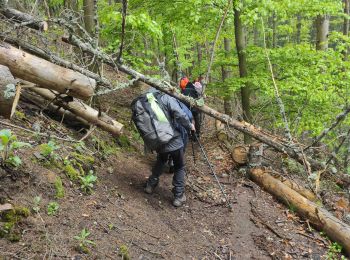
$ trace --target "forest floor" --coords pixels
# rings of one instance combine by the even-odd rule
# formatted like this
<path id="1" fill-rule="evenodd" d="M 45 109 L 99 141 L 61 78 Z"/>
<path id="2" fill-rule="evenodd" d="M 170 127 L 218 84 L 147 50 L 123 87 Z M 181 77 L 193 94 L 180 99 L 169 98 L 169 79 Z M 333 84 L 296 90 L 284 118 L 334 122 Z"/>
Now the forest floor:
<path id="1" fill-rule="evenodd" d="M 78 184 L 69 180 L 61 170 L 33 159 L 35 148 L 19 152 L 25 164 L 20 171 L 11 172 L 0 168 L 0 204 L 7 202 L 13 205 L 26 207 L 32 211 L 29 216 L 18 221 L 13 229 L 20 238 L 18 242 L 10 242 L 7 238 L 0 239 L 0 259 L 127 259 L 127 254 L 133 259 L 326 259 L 329 254 L 330 242 L 293 213 L 293 208 L 288 209 L 246 177 L 245 168 L 236 168 L 227 152 L 220 145 L 215 136 L 215 125 L 213 119 L 205 118 L 205 132 L 201 140 L 227 194 L 233 207 L 230 211 L 223 202 L 219 188 L 199 150 L 198 144 L 194 144 L 196 163 L 193 158 L 191 144 L 187 148 L 186 166 L 187 172 L 187 202 L 182 208 L 173 208 L 172 203 L 171 185 L 172 175 L 166 173 L 162 176 L 160 185 L 151 196 L 143 192 L 143 186 L 149 174 L 155 155 L 144 156 L 139 152 L 129 148 L 118 147 L 108 155 L 98 156 L 99 150 L 91 139 L 106 138 L 105 143 L 114 142 L 110 137 L 97 131 L 86 142 L 86 151 L 91 151 L 96 155 L 93 169 L 99 177 L 91 195 L 85 195 L 79 188 Z M 79 140 L 83 135 L 48 117 L 39 115 L 38 111 L 22 102 L 20 111 L 26 116 L 21 118 L 17 116 L 12 123 L 26 128 L 38 121 L 45 129 L 55 134 L 69 135 Z M 59 199 L 55 198 L 55 181 L 57 176 L 61 176 L 65 193 L 64 198 Z M 83 241 L 89 252 L 82 253 L 77 238 L 84 228 L 91 234 Z M 55 215 L 47 215 L 47 204 L 52 201 L 58 201 L 59 208 Z M 59 152 L 62 157 L 72 150 L 71 143 L 57 141 L 63 150 Z M 13 129 L 20 140 L 31 140 L 33 136 L 24 131 Z M 126 109 L 131 98 L 124 97 L 124 102 L 121 98 L 113 103 Z M 32 202 L 37 195 L 41 197 L 40 203 Z M 117 107 L 114 112 L 120 115 L 124 112 Z M 37 213 L 33 212 L 34 205 L 40 208 Z"/>

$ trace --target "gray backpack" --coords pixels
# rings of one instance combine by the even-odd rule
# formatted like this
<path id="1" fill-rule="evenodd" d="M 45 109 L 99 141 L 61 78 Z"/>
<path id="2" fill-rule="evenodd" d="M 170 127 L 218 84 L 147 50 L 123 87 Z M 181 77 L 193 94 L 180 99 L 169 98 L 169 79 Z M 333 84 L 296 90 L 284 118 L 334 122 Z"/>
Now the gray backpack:
<path id="1" fill-rule="evenodd" d="M 174 130 L 170 120 L 164 111 L 163 106 L 161 100 L 162 93 L 156 92 L 154 93 L 148 93 L 141 95 L 133 100 L 131 104 L 132 114 L 132 119 L 142 138 L 146 146 L 151 150 L 157 150 L 163 145 L 169 142 L 173 138 L 174 134 Z"/>

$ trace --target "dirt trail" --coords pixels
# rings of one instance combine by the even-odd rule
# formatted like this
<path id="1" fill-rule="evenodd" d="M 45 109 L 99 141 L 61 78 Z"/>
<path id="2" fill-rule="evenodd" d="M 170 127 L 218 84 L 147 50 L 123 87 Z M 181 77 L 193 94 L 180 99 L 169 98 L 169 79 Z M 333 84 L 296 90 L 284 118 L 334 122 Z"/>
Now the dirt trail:
<path id="1" fill-rule="evenodd" d="M 4 239 L 0 240 L 0 256 L 23 259 L 36 258 L 59 259 L 69 258 L 78 259 L 118 259 L 119 248 L 123 245 L 127 247 L 132 259 L 272 259 L 292 258 L 319 259 L 325 252 L 318 234 L 308 233 L 301 221 L 253 183 L 243 178 L 236 177 L 225 188 L 230 197 L 236 200 L 231 213 L 224 205 L 217 205 L 204 200 L 189 184 L 187 188 L 188 201 L 184 207 L 176 209 L 171 204 L 171 174 L 163 174 L 160 185 L 152 195 L 143 194 L 143 185 L 149 173 L 150 163 L 144 159 L 126 154 L 121 154 L 102 167 L 114 166 L 113 174 L 101 170 L 99 175 L 100 181 L 94 194 L 89 196 L 82 196 L 77 190 L 67 189 L 66 198 L 60 202 L 60 210 L 57 217 L 50 217 L 45 214 L 31 216 L 23 226 L 25 233 L 20 243 L 10 243 Z M 40 181 L 40 170 L 36 175 L 21 179 L 1 187 L 2 191 L 10 194 L 14 202 L 30 201 L 37 194 L 48 192 L 45 182 Z M 95 242 L 97 246 L 91 247 L 90 255 L 78 254 L 74 248 L 77 242 L 72 238 L 86 227 L 92 234 L 88 237 Z M 189 155 L 188 160 L 188 182 L 193 185 L 201 177 L 210 176 L 203 162 L 198 162 L 195 170 Z M 214 181 L 207 181 L 208 190 L 216 189 Z M 16 191 L 12 190 L 14 186 L 20 187 Z"/>

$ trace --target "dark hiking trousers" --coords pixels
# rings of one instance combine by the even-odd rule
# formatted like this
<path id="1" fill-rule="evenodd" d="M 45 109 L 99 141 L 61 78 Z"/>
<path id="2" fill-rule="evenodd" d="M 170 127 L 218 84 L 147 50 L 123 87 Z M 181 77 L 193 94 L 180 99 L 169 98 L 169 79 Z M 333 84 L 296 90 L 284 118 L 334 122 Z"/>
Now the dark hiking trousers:
<path id="1" fill-rule="evenodd" d="M 196 134 L 198 138 L 199 137 L 201 128 L 201 118 L 202 120 L 201 112 L 197 111 L 198 110 L 193 110 L 192 112 L 195 123 Z"/>
<path id="2" fill-rule="evenodd" d="M 175 197 L 181 197 L 184 192 L 185 188 L 185 182 L 184 155 L 183 148 L 170 152 L 164 153 L 159 153 L 157 156 L 157 160 L 152 170 L 152 174 L 148 180 L 148 184 L 154 187 L 158 185 L 159 179 L 164 169 L 170 155 L 173 160 L 174 166 L 174 174 L 172 183 L 174 187 L 173 192 Z"/>

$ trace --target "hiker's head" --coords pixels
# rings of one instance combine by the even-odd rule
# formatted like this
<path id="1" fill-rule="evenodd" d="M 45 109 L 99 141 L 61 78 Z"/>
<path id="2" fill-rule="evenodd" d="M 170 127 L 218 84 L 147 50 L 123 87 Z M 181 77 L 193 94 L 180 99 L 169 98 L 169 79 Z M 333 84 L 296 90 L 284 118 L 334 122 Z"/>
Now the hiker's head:
<path id="1" fill-rule="evenodd" d="M 185 76 L 181 78 L 180 83 L 180 87 L 183 91 L 185 89 L 187 84 L 188 84 L 189 80 L 186 76 Z"/>

